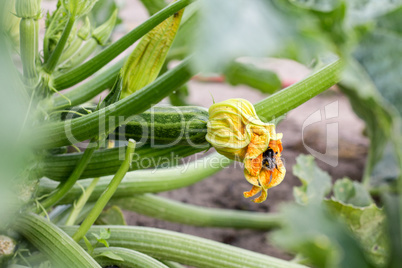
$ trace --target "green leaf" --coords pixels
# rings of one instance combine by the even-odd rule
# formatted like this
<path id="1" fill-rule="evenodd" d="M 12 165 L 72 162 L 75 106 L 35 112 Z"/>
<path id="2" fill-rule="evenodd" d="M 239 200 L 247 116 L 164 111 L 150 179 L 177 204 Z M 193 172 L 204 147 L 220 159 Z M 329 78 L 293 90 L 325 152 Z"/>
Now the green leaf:
<path id="1" fill-rule="evenodd" d="M 346 204 L 349 204 L 360 207 L 363 207 L 371 205 L 374 202 L 365 187 L 358 182 L 352 181 L 348 178 L 342 178 L 344 179 L 339 179 L 334 183 L 333 190 L 335 199 Z"/>
<path id="2" fill-rule="evenodd" d="M 380 185 L 386 183 L 395 182 L 399 176 L 401 172 L 401 166 L 397 161 L 397 157 L 395 148 L 393 144 L 389 141 L 385 147 L 383 157 L 378 160 L 375 164 L 372 171 L 371 178 L 372 183 L 376 185 Z"/>
<path id="3" fill-rule="evenodd" d="M 91 25 L 97 26 L 102 24 L 108 20 L 112 15 L 114 11 L 115 10 L 121 8 L 117 1 L 113 0 L 98 0 L 88 15 L 91 21 Z M 121 24 L 122 20 L 120 17 L 118 17 L 115 25 Z"/>
<path id="4" fill-rule="evenodd" d="M 400 254 L 402 251 L 402 222 L 401 218 L 402 206 L 402 201 L 401 196 L 387 194 L 381 197 L 385 204 L 385 210 L 387 215 L 388 235 L 390 239 L 390 259 L 387 267 L 393 268 L 397 268 L 402 267 L 402 259 Z"/>
<path id="5" fill-rule="evenodd" d="M 340 267 L 344 268 L 367 267 L 373 267 L 365 256 L 363 250 L 345 226 L 324 207 L 319 204 L 312 204 L 307 206 L 293 205 L 284 208 L 282 212 L 285 225 L 281 230 L 274 232 L 270 238 L 276 244 L 285 249 L 294 253 L 296 252 L 307 258 L 313 267 Z"/>
<path id="6" fill-rule="evenodd" d="M 376 164 L 382 162 L 382 158 L 385 147 L 390 141 L 395 122 L 399 120 L 395 111 L 384 100 L 375 87 L 369 76 L 359 63 L 350 60 L 345 72 L 341 85 L 341 90 L 347 95 L 356 114 L 365 121 L 367 133 L 371 141 L 369 153 L 364 173 L 363 184 L 367 186 L 370 184 L 378 186 L 384 179 L 377 175 L 377 181 L 371 181 L 372 172 Z M 397 146 L 393 146 L 394 153 L 398 155 Z M 382 169 L 382 166 L 376 169 Z"/>
<path id="7" fill-rule="evenodd" d="M 333 200 L 326 200 L 325 203 L 329 209 L 342 219 L 356 236 L 367 253 L 369 258 L 378 265 L 383 266 L 386 262 L 388 258 L 389 252 L 386 237 L 384 232 L 385 228 L 385 216 L 382 210 L 378 208 L 375 204 L 365 207 L 358 207 Z"/>
<path id="8" fill-rule="evenodd" d="M 402 37 L 401 33 L 393 31 L 391 27 L 391 29 L 382 28 L 378 28 L 374 31 L 366 35 L 362 40 L 354 53 L 355 58 L 356 58 L 367 72 L 381 95 L 398 110 L 399 114 L 402 115 L 402 90 L 400 90 L 400 86 L 402 83 L 402 46 L 400 45 L 402 42 Z M 399 16 L 402 16 L 402 8 L 399 12 Z"/>
<path id="9" fill-rule="evenodd" d="M 97 242 L 102 244 L 106 247 L 109 247 L 109 244 L 107 240 L 108 239 L 110 238 L 110 229 L 101 229 L 99 234 L 93 233 L 91 234 L 96 238 Z"/>
<path id="10" fill-rule="evenodd" d="M 103 239 L 109 239 L 111 234 L 110 229 L 101 229 L 100 233 L 100 237 Z"/>
<path id="11" fill-rule="evenodd" d="M 142 3 L 147 10 L 149 15 L 152 15 L 156 13 L 167 6 L 167 2 L 166 4 L 165 0 L 141 0 Z"/>
<path id="12" fill-rule="evenodd" d="M 293 168 L 293 172 L 295 176 L 299 178 L 303 185 L 299 187 L 294 187 L 293 192 L 295 198 L 297 203 L 301 204 L 316 203 L 320 203 L 326 194 L 328 194 L 331 188 L 331 179 L 327 172 L 322 171 L 315 163 L 314 157 L 309 155 L 299 155 L 296 160 L 297 164 Z"/>
<path id="13" fill-rule="evenodd" d="M 108 209 L 102 212 L 100 216 L 98 218 L 96 222 L 96 224 L 101 225 L 127 225 L 123 214 L 121 210 L 118 206 L 113 206 Z"/>
<path id="14" fill-rule="evenodd" d="M 241 0 L 205 0 L 200 2 L 200 22 L 194 30 L 195 38 L 194 47 L 197 52 L 194 58 L 194 64 L 203 71 L 222 71 L 234 59 L 240 56 L 278 56 L 292 58 L 307 63 L 320 52 L 329 51 L 324 46 L 327 36 L 319 31 L 319 27 L 314 23 L 314 17 L 307 11 L 297 7 L 287 1 L 271 1 L 257 0 L 245 2 Z"/>
<path id="15" fill-rule="evenodd" d="M 100 254 L 95 256 L 94 258 L 97 258 L 98 256 L 102 256 L 112 260 L 120 261 L 124 261 L 124 259 L 119 256 L 111 251 L 105 251 Z"/>

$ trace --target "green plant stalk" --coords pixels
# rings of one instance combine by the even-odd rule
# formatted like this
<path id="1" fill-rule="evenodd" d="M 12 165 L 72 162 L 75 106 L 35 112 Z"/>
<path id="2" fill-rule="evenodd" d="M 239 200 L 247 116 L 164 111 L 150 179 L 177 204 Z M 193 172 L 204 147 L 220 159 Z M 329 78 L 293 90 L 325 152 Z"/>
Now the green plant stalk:
<path id="1" fill-rule="evenodd" d="M 153 193 L 171 190 L 188 186 L 214 174 L 226 167 L 230 165 L 232 161 L 215 152 L 203 158 L 186 164 L 173 167 L 153 170 L 140 170 L 133 172 L 128 172 L 115 193 L 114 198 L 129 197 L 135 194 L 149 193 Z M 91 202 L 96 201 L 110 182 L 113 176 L 107 176 L 100 179 L 88 201 Z M 82 192 L 82 188 L 76 184 L 69 192 L 59 203 L 64 204 L 72 203 L 79 198 Z M 39 196 L 51 192 L 57 187 L 57 182 L 46 179 L 41 179 L 39 187 Z M 92 179 L 80 180 L 81 187 L 87 188 L 91 184 Z"/>
<path id="2" fill-rule="evenodd" d="M 98 133 L 101 125 L 105 132 L 110 132 L 118 126 L 110 124 L 111 118 L 115 122 L 124 123 L 119 121 L 122 116 L 128 121 L 128 117 L 142 112 L 150 108 L 152 104 L 160 102 L 166 96 L 189 80 L 192 76 L 192 72 L 190 71 L 189 60 L 187 59 L 174 68 L 162 75 L 152 83 L 128 97 L 98 111 L 82 117 L 70 120 L 70 133 L 66 134 L 66 126 L 65 122 L 56 122 L 47 124 L 35 130 L 31 133 L 30 137 L 37 137 L 38 140 L 32 142 L 43 149 L 47 149 L 71 144 L 71 134 L 78 142 L 104 133 Z"/>
<path id="3" fill-rule="evenodd" d="M 294 84 L 268 97 L 254 105 L 258 115 L 262 121 L 267 122 L 277 118 L 298 106 L 329 88 L 340 81 L 340 77 L 343 65 L 343 61 L 339 59 L 329 64 L 301 81 Z"/>
<path id="4" fill-rule="evenodd" d="M 95 146 L 92 145 L 91 148 L 87 148 L 78 162 L 74 170 L 71 174 L 66 181 L 62 182 L 55 192 L 48 197 L 41 203 L 44 208 L 47 209 L 56 204 L 60 199 L 64 197 L 73 186 L 80 177 L 88 165 L 91 159 L 94 152 L 99 147 L 99 143 L 97 140 Z M 93 139 L 91 142 L 95 142 Z"/>
<path id="5" fill-rule="evenodd" d="M 169 261 L 163 261 L 161 262 L 167 266 L 167 267 L 172 268 L 185 268 L 184 266 L 178 263 L 173 262 Z"/>
<path id="6" fill-rule="evenodd" d="M 54 30 L 55 26 L 55 24 L 59 24 L 59 20 L 55 19 L 56 20 L 52 20 L 48 26 L 46 31 L 45 34 L 43 42 L 43 48 L 44 62 L 47 62 L 50 56 L 49 41 L 49 35 L 51 35 L 55 33 Z M 59 8 L 58 8 L 53 15 L 55 17 L 59 17 L 60 15 L 64 10 L 65 9 Z M 53 31 L 52 31 L 48 29 L 52 29 Z"/>
<path id="7" fill-rule="evenodd" d="M 42 252 L 48 259 L 52 261 L 55 266 L 54 267 L 68 268 L 69 267 L 94 267 L 99 268 L 101 267 L 96 261 L 92 259 L 90 255 L 69 236 L 55 225 L 47 220 L 34 214 L 21 214 L 13 225 L 12 227 L 29 241 L 34 246 Z"/>
<path id="8" fill-rule="evenodd" d="M 267 230 L 281 226 L 281 216 L 271 213 L 262 213 L 224 209 L 206 208 L 171 200 L 166 198 L 150 194 L 136 196 L 112 200 L 110 204 L 116 205 L 123 209 L 133 211 L 148 216 L 169 221 L 190 225 L 209 227 L 238 228 L 256 229 Z"/>
<path id="9" fill-rule="evenodd" d="M 54 70 L 57 65 L 62 54 L 69 37 L 70 34 L 75 22 L 75 17 L 71 16 L 68 21 L 60 39 L 57 44 L 54 51 L 53 51 L 45 65 L 43 66 L 43 70 L 47 73 L 51 74 Z"/>
<path id="10" fill-rule="evenodd" d="M 37 32 L 35 19 L 31 18 L 22 18 L 20 22 L 20 47 L 21 59 L 23 67 L 23 74 L 26 81 L 27 85 L 32 86 L 36 85 L 38 78 L 38 74 L 36 68 L 36 57 L 38 53 L 37 49 L 38 49 L 36 32 Z"/>
<path id="11" fill-rule="evenodd" d="M 270 268 L 306 268 L 306 266 L 290 262 L 258 253 L 225 244 L 194 236 L 160 229 L 145 227 L 123 226 L 93 226 L 89 232 L 99 233 L 101 229 L 110 229 L 111 235 L 107 242 L 113 247 L 121 247 L 140 251 L 155 258 L 172 261 L 191 266 L 207 268 L 238 268 L 242 267 L 255 268 L 259 267 Z M 75 233 L 78 227 L 72 226 L 62 228 L 69 234 Z M 88 239 L 95 243 L 95 238 L 91 237 Z"/>
<path id="12" fill-rule="evenodd" d="M 60 70 L 73 68 L 77 66 L 83 62 L 95 51 L 98 46 L 98 45 L 97 41 L 93 38 L 92 38 L 87 41 L 84 44 L 76 53 L 65 62 L 62 64 L 60 64 L 59 68 Z"/>
<path id="13" fill-rule="evenodd" d="M 273 72 L 269 70 L 259 68 L 253 64 L 248 63 L 244 63 L 233 61 L 227 68 L 224 73 L 226 81 L 230 84 L 235 86 L 241 84 L 246 85 L 259 90 L 264 93 L 272 94 L 277 91 L 281 88 L 281 82 L 277 75 Z"/>
<path id="14" fill-rule="evenodd" d="M 111 266 L 114 265 L 119 267 L 130 268 L 169 268 L 159 261 L 149 256 L 134 250 L 124 248 L 112 247 L 107 248 L 96 248 L 93 253 L 97 262 L 103 267 Z M 111 252 L 125 260 L 121 261 L 111 259 L 107 257 L 99 255 L 107 252 Z"/>
<path id="15" fill-rule="evenodd" d="M 133 44 L 144 35 L 167 18 L 190 4 L 194 0 L 178 0 L 154 15 L 142 24 L 137 27 L 94 57 L 80 66 L 69 71 L 59 76 L 54 78 L 53 85 L 58 91 L 72 86 L 82 81 L 96 72 Z"/>
<path id="16" fill-rule="evenodd" d="M 119 185 L 122 180 L 129 169 L 132 159 L 135 148 L 135 141 L 130 139 L 126 150 L 125 159 L 122 164 L 120 168 L 115 175 L 108 186 L 99 198 L 95 205 L 89 214 L 72 237 L 77 242 L 81 240 L 85 235 L 90 228 L 94 223 L 115 192 Z"/>
<path id="17" fill-rule="evenodd" d="M 58 215 L 52 219 L 53 218 L 51 218 L 52 222 L 58 225 L 58 226 L 65 225 L 69 216 L 71 212 L 74 208 L 73 205 L 71 205 L 64 211 L 59 215 Z M 92 209 L 95 203 L 94 202 L 92 203 L 86 203 L 82 208 L 82 209 L 75 220 L 74 224 L 71 225 L 73 225 L 81 223 L 89 213 Z M 51 213 L 48 215 L 51 217 Z"/>
<path id="18" fill-rule="evenodd" d="M 104 90 L 108 88 L 112 87 L 116 80 L 116 78 L 124 64 L 126 57 L 125 57 L 113 65 L 100 72 L 94 77 L 88 81 L 65 93 L 63 93 L 64 97 L 62 96 L 58 96 L 54 98 L 54 103 L 52 107 L 47 109 L 49 110 L 66 109 L 64 108 L 76 106 L 85 102 L 93 98 L 99 94 Z M 70 102 L 67 101 L 66 98 L 70 100 Z"/>
<path id="19" fill-rule="evenodd" d="M 59 225 L 60 221 L 62 218 L 66 218 L 69 213 L 70 210 L 71 212 L 71 205 L 59 205 L 61 206 L 57 206 L 48 213 L 48 219 L 57 225 Z"/>
<path id="20" fill-rule="evenodd" d="M 85 190 L 80 197 L 77 202 L 78 203 L 73 204 L 73 208 L 65 224 L 67 226 L 69 226 L 74 225 L 78 216 L 87 202 L 100 178 L 98 177 L 99 178 L 94 178 L 89 186 Z"/>
<path id="21" fill-rule="evenodd" d="M 62 54 L 59 60 L 60 64 L 61 64 L 66 61 L 76 53 L 78 52 L 83 42 L 83 41 L 84 40 L 79 37 L 77 35 L 68 47 Z"/>
<path id="22" fill-rule="evenodd" d="M 206 149 L 187 146 L 169 146 L 156 150 L 148 145 L 144 145 L 137 149 L 136 149 L 134 161 L 131 164 L 130 170 L 135 170 L 154 167 L 157 166 L 164 166 L 166 167 L 179 164 L 179 159 L 196 153 Z M 124 147 L 118 147 L 110 149 L 99 150 L 94 153 L 90 162 L 81 176 L 80 179 L 97 177 L 115 174 L 121 165 L 122 163 L 121 155 L 124 154 Z M 53 180 L 64 181 L 69 177 L 74 170 L 82 156 L 82 153 L 72 153 L 70 154 L 55 155 L 45 158 L 42 166 L 43 172 L 41 175 L 45 176 Z"/>

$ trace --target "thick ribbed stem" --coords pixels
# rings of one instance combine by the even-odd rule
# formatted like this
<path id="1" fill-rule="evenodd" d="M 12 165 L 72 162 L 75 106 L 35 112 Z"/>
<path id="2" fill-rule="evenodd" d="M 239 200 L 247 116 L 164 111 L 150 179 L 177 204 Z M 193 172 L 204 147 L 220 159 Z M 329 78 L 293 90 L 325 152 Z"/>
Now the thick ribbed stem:
<path id="1" fill-rule="evenodd" d="M 136 196 L 112 200 L 111 204 L 116 205 L 123 209 L 133 211 L 145 215 L 156 218 L 179 223 L 198 226 L 211 227 L 259 229 L 263 229 L 267 230 L 272 228 L 279 227 L 281 223 L 281 219 L 279 215 L 271 213 L 261 213 L 245 211 L 222 209 L 208 208 L 187 204 L 150 194 Z"/>
<path id="2" fill-rule="evenodd" d="M 306 266 L 272 257 L 214 241 L 190 235 L 153 228 L 126 226 L 92 226 L 89 232 L 99 233 L 101 229 L 110 229 L 111 237 L 107 240 L 111 247 L 121 247 L 136 250 L 156 258 L 165 260 L 174 261 L 191 266 L 207 268 L 245 268 L 306 268 Z M 73 226 L 62 228 L 69 234 L 74 233 L 78 227 Z M 96 241 L 94 237 L 88 237 L 91 242 L 95 243 Z"/>

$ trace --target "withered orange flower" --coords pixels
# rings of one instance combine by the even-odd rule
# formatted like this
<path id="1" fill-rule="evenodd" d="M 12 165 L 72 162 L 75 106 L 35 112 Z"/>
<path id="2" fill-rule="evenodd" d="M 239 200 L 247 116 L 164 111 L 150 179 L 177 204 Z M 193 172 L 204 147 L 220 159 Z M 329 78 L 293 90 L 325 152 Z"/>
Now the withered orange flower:
<path id="1" fill-rule="evenodd" d="M 231 159 L 243 162 L 245 167 L 244 172 L 246 178 L 254 187 L 243 195 L 247 198 L 255 195 L 261 191 L 261 196 L 252 201 L 259 203 L 267 199 L 267 190 L 279 184 L 284 178 L 286 170 L 281 159 L 282 145 L 281 141 L 282 133 L 276 133 L 274 124 L 266 123 L 262 122 L 258 117 L 252 104 L 246 100 L 242 99 L 231 99 L 212 105 L 209 110 L 208 131 L 206 138 L 209 143 L 215 147 L 218 152 Z"/>
<path id="2" fill-rule="evenodd" d="M 247 181 L 253 185 L 252 189 L 248 192 L 244 192 L 244 197 L 248 198 L 255 195 L 261 191 L 261 196 L 252 201 L 258 203 L 265 201 L 267 197 L 267 190 L 281 183 L 285 176 L 286 170 L 281 159 L 282 144 L 280 139 L 274 140 L 270 138 L 268 149 L 263 153 L 254 158 L 247 156 L 248 154 L 253 156 L 254 146 L 250 143 L 244 163 L 245 165 L 244 174 Z"/>

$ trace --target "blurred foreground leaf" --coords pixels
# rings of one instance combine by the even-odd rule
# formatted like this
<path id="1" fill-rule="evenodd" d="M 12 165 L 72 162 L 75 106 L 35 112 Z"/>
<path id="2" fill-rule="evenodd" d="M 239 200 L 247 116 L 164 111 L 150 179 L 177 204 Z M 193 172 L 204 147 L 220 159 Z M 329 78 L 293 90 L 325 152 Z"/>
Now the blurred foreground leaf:
<path id="1" fill-rule="evenodd" d="M 356 207 L 352 205 L 339 202 L 335 200 L 326 200 L 325 203 L 332 212 L 343 220 L 358 239 L 363 247 L 369 255 L 370 259 L 378 265 L 381 266 L 385 265 L 389 254 L 388 243 L 385 232 L 385 216 L 382 210 L 378 208 L 375 204 L 365 207 Z"/>
<path id="2" fill-rule="evenodd" d="M 35 170 L 29 173 L 27 164 L 33 156 L 30 150 L 30 140 L 20 138 L 23 133 L 28 132 L 32 118 L 27 113 L 29 102 L 34 106 L 34 104 L 20 79 L 20 75 L 14 67 L 11 57 L 11 42 L 2 34 L 4 29 L 3 21 L 0 21 L 0 105 L 2 113 L 0 115 L 0 216 L 0 229 L 4 228 L 6 223 L 12 220 L 12 215 L 19 210 L 20 206 L 29 201 L 35 188 Z M 6 2 L 0 2 L 0 18 L 3 12 L 9 12 L 5 7 Z M 35 168 L 34 163 L 30 168 Z"/>
<path id="3" fill-rule="evenodd" d="M 321 51 L 327 51 L 328 47 L 325 46 L 326 35 L 321 34 L 311 14 L 287 1 L 241 0 L 205 0 L 200 2 L 200 18 L 196 36 L 194 64 L 203 71 L 222 71 L 234 59 L 240 56 L 269 56 L 278 55 L 308 63 Z"/>
<path id="4" fill-rule="evenodd" d="M 282 213 L 284 218 L 284 228 L 273 233 L 271 237 L 274 243 L 291 252 L 296 252 L 307 258 L 313 266 L 325 268 L 334 267 L 350 268 L 363 267 L 374 267 L 365 256 L 363 250 L 359 244 L 353 237 L 347 228 L 323 206 L 319 204 L 311 204 L 307 206 L 294 205 L 284 208 Z"/>
<path id="5" fill-rule="evenodd" d="M 400 195 L 399 196 L 395 195 L 385 194 L 382 198 L 385 204 L 385 209 L 387 216 L 388 234 L 390 238 L 390 244 L 391 248 L 390 253 L 390 259 L 387 267 L 392 268 L 397 268 L 402 267 L 402 259 L 401 255 L 402 249 L 402 199 Z"/>
<path id="6" fill-rule="evenodd" d="M 380 93 L 389 103 L 393 104 L 401 116 L 402 114 L 402 90 L 399 88 L 402 83 L 402 46 L 400 45 L 402 42 L 402 7 L 390 13 L 379 17 L 376 23 L 376 28 L 365 35 L 353 55 L 367 72 Z"/>

